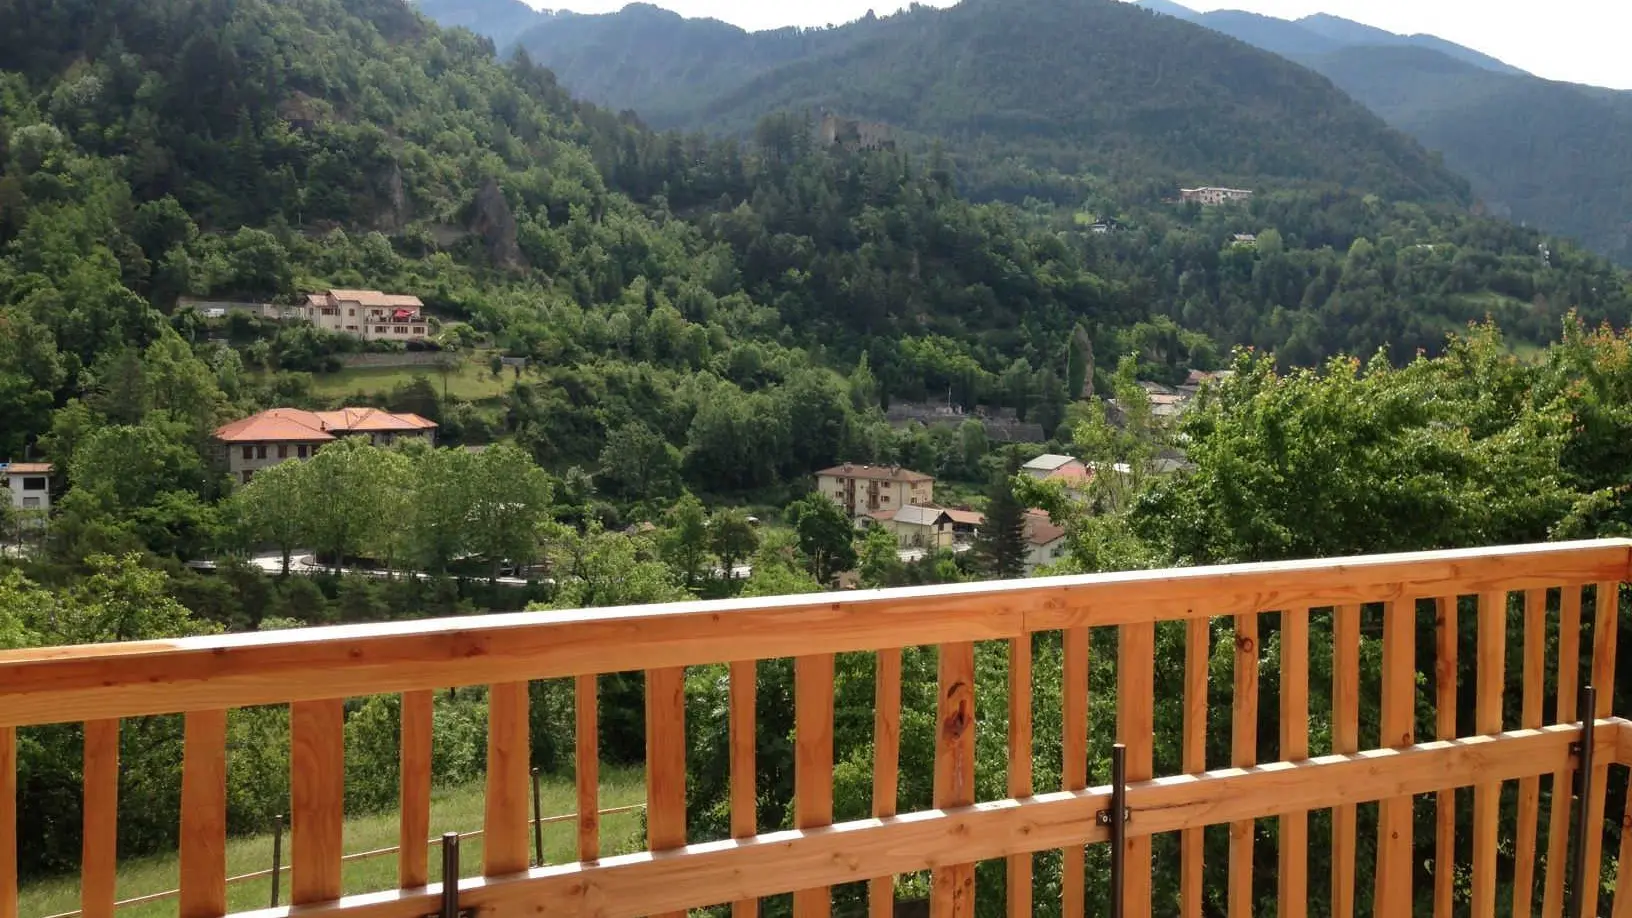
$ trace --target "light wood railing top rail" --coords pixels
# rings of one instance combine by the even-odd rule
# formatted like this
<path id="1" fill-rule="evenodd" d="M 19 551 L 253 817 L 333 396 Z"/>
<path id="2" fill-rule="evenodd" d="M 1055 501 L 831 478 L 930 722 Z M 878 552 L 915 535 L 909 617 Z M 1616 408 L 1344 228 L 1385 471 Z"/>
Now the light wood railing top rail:
<path id="1" fill-rule="evenodd" d="M 423 689 L 916 645 L 1005 639 L 1037 631 L 1216 616 L 1240 613 L 1632 580 L 1632 540 L 1593 541 L 1093 575 L 938 587 L 607 609 L 512 614 L 130 643 L 0 652 L 0 728 L 316 700 Z"/>

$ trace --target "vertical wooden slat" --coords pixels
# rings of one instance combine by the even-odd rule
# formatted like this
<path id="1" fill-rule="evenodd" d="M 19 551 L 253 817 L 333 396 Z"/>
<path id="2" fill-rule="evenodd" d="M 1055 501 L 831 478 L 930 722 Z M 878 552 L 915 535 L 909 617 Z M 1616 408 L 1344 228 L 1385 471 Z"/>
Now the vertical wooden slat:
<path id="1" fill-rule="evenodd" d="M 683 847 L 686 843 L 686 773 L 684 667 L 648 670 L 645 674 L 646 695 L 645 714 L 648 847 L 653 852 Z M 675 918 L 684 918 L 685 911 L 670 913 Z"/>
<path id="2" fill-rule="evenodd" d="M 952 808 L 974 804 L 975 674 L 973 643 L 946 644 L 939 648 L 937 730 L 934 784 L 934 805 L 938 808 Z M 974 864 L 960 864 L 936 868 L 932 872 L 930 911 L 932 918 L 974 918 Z"/>
<path id="3" fill-rule="evenodd" d="M 120 723 L 117 719 L 108 719 L 84 723 L 83 772 L 83 814 L 81 888 L 81 912 L 84 918 L 112 918 L 115 910 L 117 873 L 117 828 Z"/>
<path id="4" fill-rule="evenodd" d="M 1258 690 L 1259 676 L 1259 625 L 1257 612 L 1235 615 L 1234 692 L 1232 707 L 1232 766 L 1239 768 L 1257 765 Z M 1228 911 L 1231 918 L 1250 918 L 1253 913 L 1253 859 L 1255 820 L 1248 819 L 1231 823 L 1229 829 Z"/>
<path id="5" fill-rule="evenodd" d="M 835 657 L 831 653 L 801 657 L 795 659 L 795 827 L 805 829 L 831 825 L 833 816 L 833 753 Z M 830 888 L 824 886 L 794 891 L 793 910 L 795 918 L 820 918 L 831 914 Z"/>
<path id="6" fill-rule="evenodd" d="M 1384 613 L 1384 641 L 1382 671 L 1381 742 L 1382 747 L 1405 747 L 1414 743 L 1415 695 L 1415 599 L 1387 603 Z M 1409 914 L 1413 898 L 1412 827 L 1413 799 L 1408 796 L 1380 801 L 1379 812 L 1377 868 L 1374 899 L 1376 914 Z"/>
<path id="7" fill-rule="evenodd" d="M 1154 666 L 1155 626 L 1152 621 L 1121 626 L 1119 630 L 1117 706 L 1118 741 L 1126 746 L 1126 777 L 1129 782 L 1141 782 L 1153 778 L 1154 712 Z M 1124 893 L 1125 915 L 1149 917 L 1152 906 L 1152 848 L 1150 834 L 1137 833 L 1126 842 Z"/>
<path id="8" fill-rule="evenodd" d="M 1542 910 L 1542 918 L 1562 918 L 1565 876 L 1568 872 L 1568 857 L 1572 802 L 1572 770 L 1561 770 L 1552 775 L 1546 877 Z M 1580 675 L 1579 659 L 1582 604 L 1581 586 L 1566 586 L 1561 591 L 1557 668 L 1556 723 L 1570 723 L 1576 719 Z"/>
<path id="9" fill-rule="evenodd" d="M 1334 754 L 1352 754 L 1358 751 L 1359 653 L 1360 627 L 1360 607 L 1353 605 L 1336 607 L 1333 613 L 1333 634 L 1334 656 L 1333 677 L 1332 750 Z M 1332 822 L 1332 918 L 1353 918 L 1355 894 L 1357 808 L 1351 804 L 1334 808 Z"/>
<path id="10" fill-rule="evenodd" d="M 194 711 L 185 715 L 184 732 L 179 863 L 179 918 L 216 918 L 226 914 L 226 741 L 227 711 Z"/>
<path id="11" fill-rule="evenodd" d="M 424 690 L 403 693 L 401 700 L 400 806 L 398 866 L 400 887 L 405 889 L 426 886 L 429 882 L 428 863 L 432 766 L 433 692 Z"/>
<path id="12" fill-rule="evenodd" d="M 335 699 L 291 704 L 291 904 L 298 905 L 327 901 L 340 897 L 344 807 L 344 712 L 342 699 Z"/>
<path id="13" fill-rule="evenodd" d="M 16 731 L 14 727 L 0 727 L 0 918 L 18 918 L 19 900 L 17 841 L 17 786 Z"/>
<path id="14" fill-rule="evenodd" d="M 1476 687 L 1476 730 L 1482 735 L 1502 732 L 1504 690 L 1507 593 L 1495 592 L 1480 596 L 1478 616 Z M 1472 913 L 1475 918 L 1494 918 L 1497 889 L 1496 867 L 1500 782 L 1487 782 L 1476 785 L 1474 791 L 1472 886 Z"/>
<path id="15" fill-rule="evenodd" d="M 1458 641 L 1458 598 L 1451 596 L 1436 599 L 1436 655 L 1435 659 L 1436 739 L 1447 740 L 1455 738 L 1457 733 Z M 1455 808 L 1456 790 L 1444 790 L 1436 794 L 1436 822 L 1434 888 L 1434 918 L 1451 918 L 1454 892 L 1454 865 L 1456 861 Z"/>
<path id="16" fill-rule="evenodd" d="M 1066 630 L 1063 635 L 1062 711 L 1063 715 L 1062 739 L 1063 749 L 1062 785 L 1064 790 L 1081 790 L 1087 787 L 1087 729 L 1088 707 L 1089 631 L 1085 628 Z M 1062 857 L 1062 918 L 1085 918 L 1085 848 L 1079 844 L 1065 848 Z"/>
<path id="17" fill-rule="evenodd" d="M 1182 733 L 1182 769 L 1187 774 L 1197 774 L 1206 770 L 1206 731 L 1208 704 L 1208 667 L 1210 655 L 1210 619 L 1194 618 L 1187 621 Z M 1204 867 L 1204 829 L 1192 828 L 1181 831 L 1181 918 L 1202 918 L 1203 871 Z"/>
<path id="18" fill-rule="evenodd" d="M 1621 822 L 1621 838 L 1617 864 L 1616 883 L 1613 904 L 1612 918 L 1632 918 L 1632 807 L 1627 807 Z M 1632 787 L 1628 787 L 1628 798 L 1632 800 Z"/>
<path id="19" fill-rule="evenodd" d="M 1525 595 L 1523 625 L 1522 684 L 1520 727 L 1528 729 L 1542 727 L 1542 706 L 1545 678 L 1546 614 L 1546 590 L 1528 590 Z M 1529 918 L 1533 913 L 1534 875 L 1540 796 L 1539 776 L 1528 776 L 1520 779 L 1518 788 L 1516 838 L 1514 854 L 1513 914 Z"/>
<path id="20" fill-rule="evenodd" d="M 1032 635 L 1026 634 L 1009 640 L 1009 709 L 1007 793 L 1012 800 L 1033 794 L 1032 650 Z M 1007 915 L 1011 918 L 1030 918 L 1032 913 L 1033 858 L 1031 852 L 1009 855 L 1006 864 Z"/>
<path id="21" fill-rule="evenodd" d="M 530 775 L 529 710 L 528 685 L 524 682 L 494 684 L 489 688 L 487 762 L 484 815 L 483 876 L 498 876 L 526 871 L 530 865 L 528 816 Z"/>
<path id="22" fill-rule="evenodd" d="M 902 652 L 898 647 L 878 651 L 875 684 L 875 710 L 872 815 L 879 818 L 894 816 L 897 811 Z M 870 918 L 892 918 L 894 911 L 894 876 L 884 876 L 870 880 L 868 893 Z"/>
<path id="23" fill-rule="evenodd" d="M 756 714 L 757 692 L 757 661 L 731 662 L 729 673 L 730 696 L 729 703 L 729 764 L 731 833 L 734 838 L 749 838 L 757 833 Z M 755 918 L 759 912 L 757 898 L 732 902 L 732 918 Z"/>
<path id="24" fill-rule="evenodd" d="M 1600 718 L 1609 716 L 1613 711 L 1613 697 L 1615 682 L 1618 621 L 1618 583 L 1597 583 L 1592 668 L 1592 682 L 1597 692 L 1597 708 L 1591 715 Z M 1594 767 L 1592 792 L 1585 808 L 1591 830 L 1587 834 L 1586 850 L 1581 854 L 1585 867 L 1584 875 L 1591 880 L 1581 892 L 1584 915 L 1597 915 L 1602 848 L 1605 804 L 1609 770 L 1608 764 L 1600 764 Z"/>
<path id="25" fill-rule="evenodd" d="M 1280 758 L 1286 761 L 1300 761 L 1309 757 L 1309 694 L 1308 679 L 1309 657 L 1309 613 L 1306 608 L 1281 612 L 1281 661 Z M 1307 810 L 1281 815 L 1279 826 L 1278 918 L 1305 918 L 1307 911 L 1308 823 Z"/>
<path id="26" fill-rule="evenodd" d="M 574 681 L 575 742 L 576 840 L 577 857 L 580 862 L 593 862 L 600 858 L 598 694 L 598 674 L 579 674 Z M 731 687 L 734 695 L 737 690 L 734 667 Z"/>

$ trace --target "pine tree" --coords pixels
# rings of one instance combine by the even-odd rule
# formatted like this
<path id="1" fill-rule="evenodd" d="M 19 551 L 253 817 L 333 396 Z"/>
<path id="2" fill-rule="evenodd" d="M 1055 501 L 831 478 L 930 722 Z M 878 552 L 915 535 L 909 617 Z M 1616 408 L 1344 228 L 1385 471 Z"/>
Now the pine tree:
<path id="1" fill-rule="evenodd" d="M 985 518 L 974 545 L 974 552 L 981 570 L 993 579 L 1015 579 L 1023 576 L 1026 547 L 1024 530 L 1026 509 L 1014 494 L 1012 478 L 1018 466 L 1011 458 L 1005 469 L 994 477 L 988 491 L 988 500 Z"/>

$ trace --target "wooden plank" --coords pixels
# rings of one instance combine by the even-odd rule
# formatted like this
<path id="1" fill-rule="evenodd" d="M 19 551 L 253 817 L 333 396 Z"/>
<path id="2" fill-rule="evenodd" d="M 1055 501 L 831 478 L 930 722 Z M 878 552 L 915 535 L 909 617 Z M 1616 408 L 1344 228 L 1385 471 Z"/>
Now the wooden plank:
<path id="1" fill-rule="evenodd" d="M 1476 687 L 1476 730 L 1481 734 L 1494 734 L 1502 730 L 1508 595 L 1504 590 L 1480 596 L 1478 614 Z M 1472 886 L 1472 915 L 1476 918 L 1494 918 L 1497 892 L 1497 853 L 1498 847 L 1500 782 L 1485 782 L 1474 787 Z"/>
<path id="2" fill-rule="evenodd" d="M 757 661 L 736 661 L 729 665 L 729 768 L 731 833 L 734 838 L 748 838 L 757 834 L 757 738 L 756 715 L 757 691 Z M 733 918 L 756 918 L 759 911 L 757 899 L 744 899 L 732 903 Z"/>
<path id="3" fill-rule="evenodd" d="M 1416 600 L 1403 600 L 1385 606 L 1380 728 L 1381 744 L 1386 747 L 1406 747 L 1415 741 L 1415 634 Z M 1406 915 L 1411 911 L 1413 899 L 1413 801 L 1408 796 L 1381 801 L 1379 815 L 1374 901 L 1377 914 Z"/>
<path id="4" fill-rule="evenodd" d="M 0 918 L 18 918 L 19 892 L 17 842 L 17 767 L 16 730 L 10 727 L 0 727 Z"/>
<path id="5" fill-rule="evenodd" d="M 525 682 L 492 684 L 488 698 L 488 737 L 484 816 L 483 876 L 497 876 L 526 870 L 530 867 L 529 836 L 530 731 L 528 686 Z"/>
<path id="6" fill-rule="evenodd" d="M 1616 883 L 1612 914 L 1613 918 L 1632 918 L 1632 808 L 1628 808 L 1621 820 L 1620 845 L 1616 870 Z"/>
<path id="7" fill-rule="evenodd" d="M 1333 613 L 1333 631 L 1334 653 L 1333 678 L 1332 751 L 1336 754 L 1355 753 L 1359 746 L 1358 726 L 1360 607 L 1356 605 L 1337 606 Z M 1332 820 L 1332 918 L 1352 918 L 1354 912 L 1357 845 L 1357 811 L 1353 805 L 1341 805 L 1334 808 Z"/>
<path id="8" fill-rule="evenodd" d="M 784 892 L 795 886 L 859 882 L 878 872 L 906 872 L 931 864 L 1002 858 L 1012 853 L 1107 841 L 1106 829 L 1095 825 L 1095 814 L 1109 805 L 1109 787 L 1050 793 L 1021 800 L 993 801 L 951 810 L 931 810 L 891 819 L 865 819 L 816 830 L 772 832 L 752 839 L 702 843 L 659 857 L 646 852 L 603 858 L 600 863 L 554 865 L 526 875 L 474 883 L 464 894 L 464 904 L 487 915 L 548 914 L 555 918 L 626 918 Z M 1261 814 L 1272 817 L 1284 813 L 1436 791 L 1450 784 L 1497 782 L 1565 767 L 1578 730 L 1567 725 L 1458 741 L 1422 743 L 1405 750 L 1374 750 L 1352 756 L 1325 756 L 1300 763 L 1274 763 L 1243 771 L 1235 769 L 1157 779 L 1129 787 L 1128 803 L 1140 817 L 1128 825 L 1130 833 L 1159 834 Z M 419 918 L 436 910 L 433 894 L 393 892 L 347 898 L 346 905 L 300 910 L 300 918 Z M 1614 756 L 1624 721 L 1603 721 L 1595 754 Z M 242 918 L 290 918 L 288 909 L 248 913 Z"/>
<path id="9" fill-rule="evenodd" d="M 1117 720 L 1118 742 L 1126 746 L 1126 777 L 1130 783 L 1150 780 L 1154 775 L 1154 671 L 1155 623 L 1123 625 L 1119 630 L 1117 672 Z M 1136 835 L 1126 840 L 1124 886 L 1125 915 L 1150 917 L 1152 909 L 1152 855 L 1151 838 L 1147 835 Z"/>
<path id="10" fill-rule="evenodd" d="M 291 705 L 291 904 L 300 905 L 336 899 L 341 895 L 341 864 L 343 840 L 344 716 L 342 699 L 325 700 Z"/>
<path id="11" fill-rule="evenodd" d="M 1546 590 L 1527 590 L 1524 596 L 1521 705 L 1520 727 L 1533 728 L 1542 726 L 1542 706 L 1545 682 L 1546 613 Z M 1514 858 L 1513 914 L 1528 917 L 1533 914 L 1533 904 L 1540 797 L 1540 781 L 1538 775 L 1520 779 L 1518 788 Z"/>
<path id="12" fill-rule="evenodd" d="M 833 654 L 798 657 L 795 661 L 795 828 L 808 829 L 831 825 L 833 821 L 833 752 L 835 660 Z M 796 891 L 793 897 L 794 918 L 820 918 L 831 914 L 830 887 L 816 886 Z"/>
<path id="13" fill-rule="evenodd" d="M 1283 761 L 1302 761 L 1309 756 L 1309 610 L 1300 609 L 1281 612 L 1281 653 L 1280 756 Z M 1281 816 L 1279 827 L 1278 918 L 1306 918 L 1308 905 L 1308 811 L 1296 811 Z"/>
<path id="14" fill-rule="evenodd" d="M 696 602 L 567 613 L 537 612 L 188 638 L 107 646 L 0 651 L 8 691 L 0 696 L 0 726 L 68 722 L 504 682 L 908 645 L 1011 638 L 1023 632 L 1226 615 L 1242 609 L 1279 609 L 1613 580 L 1626 576 L 1630 542 L 1605 541 L 1082 576 L 825 595 Z"/>
<path id="15" fill-rule="evenodd" d="M 579 861 L 594 861 L 600 857 L 598 691 L 598 675 L 578 675 L 574 680 L 575 742 L 576 850 Z M 732 691 L 736 693 L 737 687 L 733 678 Z"/>
<path id="16" fill-rule="evenodd" d="M 425 690 L 406 693 L 401 697 L 400 806 L 398 853 L 399 888 L 413 888 L 427 885 L 429 881 L 430 806 L 432 779 L 432 742 L 434 707 L 433 692 Z"/>
<path id="17" fill-rule="evenodd" d="M 1592 683 L 1597 691 L 1596 717 L 1608 716 L 1613 709 L 1618 629 L 1618 581 L 1597 583 L 1593 634 Z M 1595 830 L 1587 833 L 1587 844 L 1582 855 L 1586 878 L 1600 877 L 1603 835 L 1604 814 L 1609 772 L 1608 760 L 1598 760 L 1593 776 L 1593 790 L 1585 806 L 1586 817 Z M 1583 915 L 1596 915 L 1600 884 L 1592 881 L 1582 891 Z"/>
<path id="18" fill-rule="evenodd" d="M 226 888 L 226 751 L 227 711 L 192 711 L 185 716 L 184 727 L 179 856 L 179 918 L 217 918 L 227 913 Z"/>
<path id="19" fill-rule="evenodd" d="M 1436 739 L 1445 740 L 1457 737 L 1458 637 L 1458 598 L 1451 596 L 1436 599 L 1436 654 L 1435 659 Z M 1456 841 L 1455 790 L 1446 790 L 1436 794 L 1436 823 L 1434 885 L 1434 918 L 1452 918 L 1456 856 Z"/>
<path id="20" fill-rule="evenodd" d="M 1232 765 L 1239 768 L 1251 767 L 1257 763 L 1258 699 L 1259 693 L 1259 621 L 1256 612 L 1234 616 L 1235 649 L 1233 663 L 1234 680 L 1232 710 Z M 1231 918 L 1251 918 L 1253 911 L 1253 870 L 1255 819 L 1248 818 L 1231 823 L 1229 831 L 1229 873 L 1227 893 L 1228 911 Z"/>
<path id="21" fill-rule="evenodd" d="M 938 654 L 937 685 L 938 689 L 936 749 L 933 797 L 935 806 L 940 809 L 970 806 L 975 801 L 975 674 L 974 645 L 970 643 L 941 645 Z M 936 866 L 931 875 L 930 911 L 932 918 L 973 918 L 975 905 L 974 861 L 959 858 L 946 866 Z"/>
<path id="22" fill-rule="evenodd" d="M 117 834 L 120 720 L 90 721 L 84 725 L 83 750 L 83 814 L 81 885 L 81 914 L 86 918 L 112 918 L 115 910 L 117 874 Z"/>
<path id="23" fill-rule="evenodd" d="M 901 706 L 902 652 L 898 647 L 878 651 L 875 684 L 875 712 L 872 811 L 874 817 L 882 818 L 896 815 L 897 807 L 899 772 L 898 767 Z M 894 913 L 894 875 L 873 876 L 868 882 L 869 913 L 872 918 L 891 918 Z"/>
<path id="24" fill-rule="evenodd" d="M 1087 628 L 1066 630 L 1062 637 L 1063 656 L 1062 669 L 1062 744 L 1063 748 L 1062 787 L 1068 791 L 1084 789 L 1087 785 L 1088 684 L 1090 636 Z M 1080 843 L 1066 846 L 1062 853 L 1062 918 L 1084 918 L 1086 905 L 1085 849 Z"/>
<path id="25" fill-rule="evenodd" d="M 1562 918 L 1565 880 L 1568 870 L 1574 769 L 1554 773 L 1552 777 L 1545 887 L 1542 910 L 1542 918 Z M 1582 590 L 1578 587 L 1564 587 L 1561 592 L 1557 671 L 1556 720 L 1560 724 L 1572 722 L 1577 716 L 1580 675 L 1579 658 L 1582 611 Z"/>
<path id="26" fill-rule="evenodd" d="M 1033 789 L 1032 638 L 1029 634 L 1009 640 L 1009 694 L 1007 792 L 1013 800 L 1031 796 Z M 1030 918 L 1033 914 L 1033 856 L 1028 851 L 1009 855 L 1006 864 L 1006 906 L 1008 918 Z"/>
<path id="27" fill-rule="evenodd" d="M 1196 774 L 1206 771 L 1206 741 L 1208 698 L 1208 670 L 1210 655 L 1210 620 L 1197 618 L 1187 622 L 1183 716 L 1182 768 L 1185 773 Z M 1198 828 L 1184 830 L 1181 835 L 1181 918 L 1201 918 L 1204 875 L 1204 831 Z"/>
<path id="28" fill-rule="evenodd" d="M 645 674 L 646 702 L 645 706 L 647 817 L 648 849 L 653 852 L 684 848 L 686 844 L 686 770 L 684 668 L 649 669 Z M 670 909 L 659 913 L 674 918 L 685 918 L 685 912 Z M 710 904 L 749 897 L 731 896 L 712 900 Z"/>

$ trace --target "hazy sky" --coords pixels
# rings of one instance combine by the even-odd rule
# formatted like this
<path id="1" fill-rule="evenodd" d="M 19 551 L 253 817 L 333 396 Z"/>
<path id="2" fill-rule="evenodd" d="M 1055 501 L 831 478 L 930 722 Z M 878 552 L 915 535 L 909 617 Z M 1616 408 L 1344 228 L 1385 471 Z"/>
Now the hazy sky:
<path id="1" fill-rule="evenodd" d="M 1544 77 L 1632 90 L 1632 55 L 1626 46 L 1632 39 L 1632 4 L 1624 0 L 1438 0 L 1180 0 L 1193 9 L 1244 9 L 1290 19 L 1322 11 L 1401 33 L 1428 32 L 1484 52 Z M 880 15 L 906 5 L 898 0 L 652 0 L 683 15 L 715 17 L 753 30 L 789 25 L 819 25 L 852 21 L 873 8 Z M 628 0 L 528 0 L 536 6 L 559 7 L 584 12 L 606 12 L 622 8 Z M 929 5 L 948 6 L 953 0 L 926 0 Z"/>

